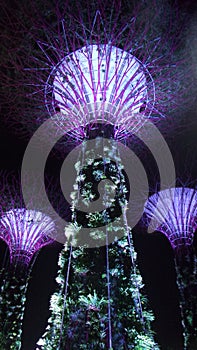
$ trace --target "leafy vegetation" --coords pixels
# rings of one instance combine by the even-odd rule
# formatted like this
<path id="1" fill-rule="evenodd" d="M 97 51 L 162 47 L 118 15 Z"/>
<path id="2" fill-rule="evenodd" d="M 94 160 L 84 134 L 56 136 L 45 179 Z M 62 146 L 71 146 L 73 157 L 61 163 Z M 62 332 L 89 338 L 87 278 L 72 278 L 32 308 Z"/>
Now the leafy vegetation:
<path id="1" fill-rule="evenodd" d="M 143 287 L 142 278 L 137 267 L 136 255 L 133 245 L 131 231 L 126 224 L 121 226 L 120 214 L 126 210 L 128 192 L 125 178 L 117 152 L 114 148 L 113 155 L 119 167 L 111 162 L 107 158 L 93 161 L 94 158 L 91 153 L 91 158 L 85 153 L 88 165 L 83 167 L 83 173 L 80 169 L 80 161 L 76 165 L 77 175 L 72 198 L 74 202 L 73 208 L 73 220 L 66 232 L 68 241 L 60 255 L 58 275 L 56 279 L 57 285 L 57 290 L 51 298 L 51 314 L 45 333 L 37 344 L 38 349 L 46 350 L 105 349 L 116 350 L 133 349 L 137 350 L 148 349 L 159 349 L 154 341 L 151 326 L 154 316 L 148 309 L 147 300 L 142 291 Z M 86 206 L 89 199 L 95 198 L 97 191 L 96 184 L 109 177 L 116 191 L 114 200 L 110 198 L 111 190 L 108 183 L 103 201 L 108 204 L 107 209 L 100 212 L 86 214 L 81 221 L 75 206 L 79 197 L 79 191 L 83 197 Z M 91 236 L 95 243 L 94 248 L 89 248 L 86 244 L 80 245 L 80 231 L 84 218 L 91 231 Z M 114 235 L 111 244 L 107 244 L 110 235 Z M 112 207 L 118 216 L 114 219 Z M 118 211 L 115 206 L 119 206 Z"/>

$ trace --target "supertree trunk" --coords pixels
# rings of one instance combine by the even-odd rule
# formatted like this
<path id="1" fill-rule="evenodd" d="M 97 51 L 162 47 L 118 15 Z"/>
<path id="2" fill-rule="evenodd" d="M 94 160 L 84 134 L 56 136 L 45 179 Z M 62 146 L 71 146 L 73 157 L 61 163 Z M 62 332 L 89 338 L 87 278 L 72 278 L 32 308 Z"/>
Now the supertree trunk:
<path id="1" fill-rule="evenodd" d="M 68 241 L 60 255 L 58 276 L 56 280 L 59 285 L 51 300 L 51 313 L 45 333 L 37 344 L 37 349 L 50 350 L 55 348 L 59 350 L 82 349 L 108 349 L 113 350 L 136 349 L 157 349 L 158 345 L 154 342 L 151 327 L 151 322 L 154 318 L 153 314 L 147 310 L 147 301 L 140 290 L 143 286 L 141 276 L 137 267 L 136 256 L 129 227 L 126 220 L 127 189 L 125 179 L 117 149 L 109 149 L 105 158 L 96 160 L 97 148 L 103 139 L 98 139 L 93 153 L 85 149 L 80 158 L 82 160 L 76 164 L 77 177 L 75 189 L 72 194 L 73 202 L 73 221 L 70 225 L 70 232 L 67 227 L 65 231 Z M 123 224 L 117 211 L 116 213 L 116 221 L 111 220 L 113 210 L 87 214 L 83 216 L 76 208 L 79 201 L 79 193 L 81 193 L 86 204 L 88 203 L 88 198 L 94 198 L 95 192 L 93 185 L 108 178 L 113 178 L 113 186 L 105 188 L 103 200 L 103 204 L 109 203 L 111 210 L 114 203 L 110 195 L 114 186 L 122 185 L 117 194 L 119 206 L 123 213 Z M 90 230 L 89 236 L 84 241 L 84 236 L 80 233 L 83 228 L 81 223 L 85 221 Z M 116 154 L 117 167 L 108 160 L 112 153 Z M 93 175 L 88 177 L 91 169 Z"/>
<path id="2" fill-rule="evenodd" d="M 22 340 L 21 340 L 26 298 L 26 293 L 32 268 L 38 252 L 42 247 L 52 243 L 54 240 L 50 237 L 55 231 L 55 224 L 51 218 L 41 212 L 34 210 L 28 210 L 23 207 L 19 209 L 22 204 L 22 200 L 19 194 L 16 194 L 16 186 L 11 187 L 5 179 L 3 179 L 3 189 L 0 204 L 0 210 L 1 214 L 0 221 L 0 237 L 7 245 L 9 252 L 10 259 L 9 264 L 4 264 L 1 269 L 0 306 L 0 348 L 3 350 L 10 349 L 17 350 L 21 349 Z"/>
<path id="3" fill-rule="evenodd" d="M 194 349 L 197 336 L 197 297 L 196 293 L 197 289 L 197 281 L 196 268 L 197 258 L 192 246 L 190 249 L 185 249 L 185 254 L 181 254 L 175 255 L 174 259 L 177 277 L 177 286 L 179 291 L 180 301 L 180 306 L 182 321 L 183 330 L 184 338 L 184 349 Z"/>
<path id="4" fill-rule="evenodd" d="M 20 350 L 22 342 L 22 330 L 24 313 L 25 309 L 26 295 L 28 283 L 30 276 L 30 270 L 24 270 L 24 266 L 12 266 L 8 269 L 2 269 L 1 278 L 3 281 L 0 290 L 0 347 L 2 350 L 6 349 L 15 350 Z"/>
<path id="5" fill-rule="evenodd" d="M 197 313 L 196 292 L 196 256 L 193 245 L 194 235 L 197 225 L 197 193 L 195 189 L 184 187 L 178 187 L 176 188 L 170 188 L 159 192 L 150 197 L 148 201 L 146 202 L 144 210 L 147 216 L 148 220 L 149 229 L 160 231 L 167 237 L 174 251 L 174 258 L 177 277 L 177 282 L 180 298 L 180 307 L 182 322 L 184 341 L 184 350 L 190 349 L 197 335 L 196 331 L 197 327 L 196 320 Z"/>

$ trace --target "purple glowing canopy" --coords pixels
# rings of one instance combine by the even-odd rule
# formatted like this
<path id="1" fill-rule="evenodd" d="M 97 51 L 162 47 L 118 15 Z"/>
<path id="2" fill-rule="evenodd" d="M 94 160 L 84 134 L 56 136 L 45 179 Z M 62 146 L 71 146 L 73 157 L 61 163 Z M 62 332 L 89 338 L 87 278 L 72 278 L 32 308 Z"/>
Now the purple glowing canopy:
<path id="1" fill-rule="evenodd" d="M 161 191 L 151 196 L 145 204 L 144 211 L 150 221 L 150 229 L 154 231 L 155 230 L 162 232 L 166 236 L 170 242 L 173 249 L 181 248 L 181 246 L 190 246 L 193 242 L 194 234 L 197 227 L 197 192 L 196 190 L 184 187 L 179 188 L 172 188 Z"/>
<path id="2" fill-rule="evenodd" d="M 131 1 L 126 5 L 120 0 L 109 2 L 102 0 L 93 1 L 85 0 L 83 2 L 66 0 L 62 2 L 56 1 L 43 7 L 37 2 L 30 5 L 28 12 L 25 5 L 20 7 L 20 16 L 14 12 L 10 6 L 3 7 L 4 13 L 2 27 L 8 28 L 4 34 L 8 55 L 3 59 L 6 74 L 1 75 L 5 86 L 4 102 L 14 105 L 9 110 L 8 122 L 13 117 L 17 126 L 19 121 L 21 135 L 21 123 L 33 130 L 45 120 L 60 112 L 59 123 L 65 132 L 78 139 L 83 140 L 87 135 L 83 125 L 91 126 L 96 122 L 103 121 L 114 125 L 117 132 L 117 139 L 124 139 L 126 130 L 126 136 L 140 127 L 146 118 L 157 121 L 180 106 L 187 105 L 191 100 L 192 93 L 188 98 L 182 92 L 186 91 L 186 86 L 192 86 L 191 69 L 190 59 L 187 52 L 179 50 L 183 37 L 181 28 L 177 21 L 177 6 L 166 5 L 161 9 L 161 2 L 150 1 L 147 7 L 146 2 L 137 3 L 136 7 Z M 13 80 L 8 76 L 8 66 L 17 70 Z M 13 43 L 11 56 L 9 53 L 9 43 Z M 23 34 L 31 32 L 31 38 Z M 11 21 L 6 21 L 10 14 Z M 20 18 L 24 19 L 22 26 Z M 23 97 L 29 95 L 30 99 Z"/>
<path id="3" fill-rule="evenodd" d="M 26 264 L 28 264 L 35 253 L 44 246 L 49 244 L 53 242 L 53 239 L 49 236 L 53 233 L 55 233 L 55 224 L 49 216 L 47 216 L 41 212 L 33 210 L 28 210 L 23 208 L 21 209 L 13 209 L 6 212 L 1 216 L 0 223 L 0 238 L 4 240 L 7 244 L 9 248 L 10 252 L 10 258 L 12 263 L 19 261 L 21 261 Z"/>
<path id="4" fill-rule="evenodd" d="M 63 58 L 52 71 L 53 76 L 55 75 L 53 82 L 53 105 L 59 108 L 61 115 L 61 120 L 74 119 L 74 126 L 78 125 L 79 128 L 88 124 L 102 122 L 113 124 L 120 131 L 123 127 L 130 131 L 136 130 L 144 124 L 146 115 L 150 115 L 154 107 L 154 93 L 155 89 L 153 80 L 145 65 L 128 52 L 121 49 L 110 44 L 101 44 L 87 45 L 71 53 Z M 46 94 L 45 96 L 46 106 L 50 105 L 50 101 L 48 101 L 47 89 L 45 89 Z M 145 115 L 140 112 L 142 107 L 144 109 Z M 149 77 L 149 85 L 147 82 L 147 77 Z M 149 111 L 146 113 L 147 106 Z M 47 83 L 50 79 L 50 75 Z"/>

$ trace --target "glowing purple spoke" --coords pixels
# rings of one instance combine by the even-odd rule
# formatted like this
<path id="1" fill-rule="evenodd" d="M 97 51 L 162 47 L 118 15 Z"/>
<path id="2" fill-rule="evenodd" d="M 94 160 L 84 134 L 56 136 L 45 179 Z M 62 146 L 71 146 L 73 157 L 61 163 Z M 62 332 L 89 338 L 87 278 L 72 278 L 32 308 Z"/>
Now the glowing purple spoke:
<path id="1" fill-rule="evenodd" d="M 117 78 L 117 82 L 114 86 L 115 90 L 114 96 L 115 95 L 117 99 L 120 98 L 121 93 L 123 96 L 126 90 L 128 86 L 129 87 L 131 80 L 132 82 L 134 78 L 134 74 L 135 76 L 136 72 L 134 72 L 130 79 L 124 84 L 124 88 L 123 85 L 123 80 L 124 80 L 126 75 L 128 71 L 132 70 L 131 68 L 135 65 L 135 63 L 134 61 L 131 67 L 128 67 L 128 70 L 124 71 L 124 74 L 121 74 L 125 64 L 125 62 L 126 56 L 123 63 L 122 61 L 122 64 L 120 60 L 121 66 L 119 70 L 118 74 L 115 74 L 116 80 Z M 120 95 L 118 96 L 117 92 L 119 91 L 120 88 Z M 128 66 L 130 65 L 127 62 Z M 123 53 L 122 54 L 123 56 Z"/>
<path id="2" fill-rule="evenodd" d="M 172 188 L 167 190 L 161 191 L 154 195 L 149 198 L 145 205 L 144 211 L 149 219 L 154 219 L 156 224 L 156 229 L 164 233 L 169 240 L 174 249 L 180 248 L 183 242 L 187 245 L 191 245 L 193 241 L 195 231 L 197 227 L 197 191 L 189 188 L 184 187 L 182 188 Z M 159 199 L 160 201 L 159 207 L 158 204 Z"/>
<path id="3" fill-rule="evenodd" d="M 158 6 L 151 2 L 149 7 L 144 4 L 133 6 L 128 6 L 128 14 L 120 1 L 114 1 L 112 6 L 100 0 L 96 3 L 85 1 L 84 6 L 77 1 L 74 13 L 72 2 L 66 1 L 65 5 L 55 4 L 49 9 L 53 14 L 52 18 L 38 7 L 32 4 L 31 9 L 33 14 L 30 18 L 24 6 L 21 10 L 27 20 L 23 23 L 13 13 L 11 17 L 16 20 L 9 23 L 10 35 L 14 35 L 16 26 L 20 38 L 20 28 L 24 28 L 29 19 L 30 24 L 27 29 L 32 28 L 31 37 L 29 43 L 18 51 L 18 47 L 13 47 L 15 54 L 11 63 L 18 74 L 17 85 L 31 87 L 36 95 L 32 100 L 32 104 L 28 106 L 26 100 L 22 100 L 23 89 L 15 88 L 18 100 L 15 109 L 19 108 L 21 119 L 31 128 L 36 120 L 34 116 L 38 112 L 39 123 L 46 119 L 44 109 L 45 105 L 50 118 L 60 109 L 60 113 L 73 119 L 73 124 L 85 129 L 86 124 L 102 121 L 117 125 L 124 122 L 124 113 L 130 111 L 130 124 L 136 125 L 136 120 L 132 122 L 133 114 L 137 114 L 143 108 L 142 114 L 147 117 L 155 119 L 156 113 L 158 120 L 174 107 L 183 106 L 184 99 L 179 99 L 181 87 L 187 85 L 186 70 L 178 68 L 183 62 L 175 52 L 178 40 L 182 39 L 178 28 L 176 34 L 174 30 L 175 26 L 170 19 L 174 17 L 172 8 L 166 7 L 168 12 L 161 14 L 161 10 Z M 62 79 L 67 72 L 69 83 L 65 83 Z M 160 20 L 166 29 L 166 35 L 160 27 Z M 75 133 L 77 139 L 81 139 L 81 131 Z M 173 24 L 172 31 L 168 39 L 168 29 Z M 58 121 L 59 125 L 63 128 L 65 123 Z M 13 106 L 10 110 L 10 115 L 14 114 Z M 172 69 L 172 64 L 166 64 L 167 61 L 175 63 Z M 150 74 L 148 68 L 154 76 L 154 81 Z M 8 98 L 14 99 L 12 92 Z M 139 122 L 143 123 L 143 118 L 139 118 Z M 33 41 L 38 44 L 35 49 Z M 25 68 L 23 68 L 28 62 L 29 67 Z M 74 133 L 66 128 L 66 132 Z M 17 57 L 17 52 L 23 55 Z M 9 84 L 8 77 L 5 84 Z M 34 84 L 37 80 L 41 84 Z M 120 130 L 122 134 L 129 134 Z M 8 7 L 8 19 L 10 11 Z M 46 75 L 49 68 L 49 76 Z M 115 107 L 111 108 L 110 103 Z M 65 61 L 70 58 L 70 62 Z M 127 113 L 128 124 L 129 120 Z"/>
<path id="4" fill-rule="evenodd" d="M 135 111 L 138 112 L 141 104 L 140 101 L 145 99 L 144 92 L 147 90 L 145 85 L 144 89 L 141 83 L 146 84 L 145 77 L 142 72 L 139 73 L 136 71 L 140 66 L 133 56 L 116 47 L 112 47 L 109 45 L 89 45 L 88 47 L 78 50 L 64 59 L 64 60 L 58 68 L 58 72 L 54 81 L 54 95 L 57 103 L 61 106 L 66 108 L 66 102 L 63 97 L 65 91 L 77 101 L 72 105 L 79 104 L 78 91 L 81 93 L 83 100 L 85 95 L 85 101 L 84 106 L 88 103 L 94 103 L 102 101 L 103 105 L 103 113 L 105 110 L 104 106 L 105 100 L 113 103 L 113 105 L 120 104 L 122 101 L 122 106 L 127 99 L 127 95 L 130 94 L 130 82 L 131 81 L 135 84 L 132 90 L 134 96 L 132 101 Z M 69 82 L 60 82 L 59 76 L 61 75 L 62 71 L 70 71 L 70 81 L 73 87 L 71 89 Z M 131 70 L 132 76 L 130 77 L 126 75 L 129 74 Z M 97 113 L 93 118 L 96 120 L 98 116 Z M 128 102 L 131 109 L 131 101 Z M 129 106 L 123 106 L 126 110 Z M 96 106 L 92 108 L 96 111 Z M 89 120 L 85 120 L 87 125 Z M 77 74 L 73 75 L 74 70 Z M 133 82 L 136 78 L 138 81 Z M 135 98 L 135 94 L 139 95 Z M 129 91 L 127 92 L 128 87 Z"/>
<path id="5" fill-rule="evenodd" d="M 0 237 L 8 244 L 10 250 L 11 260 L 13 263 L 17 257 L 17 259 L 22 259 L 25 264 L 28 264 L 36 251 L 40 249 L 44 246 L 48 244 L 53 242 L 53 239 L 49 237 L 53 233 L 55 233 L 55 225 L 51 218 L 38 211 L 22 209 L 13 209 L 3 214 L 2 218 L 0 220 L 0 226 L 2 229 L 0 233 Z"/>
<path id="6" fill-rule="evenodd" d="M 65 29 L 64 24 L 65 20 L 63 19 L 61 22 L 62 27 L 63 31 L 63 33 L 64 41 L 67 53 L 68 55 L 69 51 L 69 47 L 68 43 Z"/>
<path id="7" fill-rule="evenodd" d="M 44 50 L 43 45 L 44 44 L 39 41 L 37 41 L 37 43 L 39 47 L 42 51 L 50 63 L 53 64 L 53 60 L 50 58 L 51 57 L 47 55 L 46 50 Z"/>

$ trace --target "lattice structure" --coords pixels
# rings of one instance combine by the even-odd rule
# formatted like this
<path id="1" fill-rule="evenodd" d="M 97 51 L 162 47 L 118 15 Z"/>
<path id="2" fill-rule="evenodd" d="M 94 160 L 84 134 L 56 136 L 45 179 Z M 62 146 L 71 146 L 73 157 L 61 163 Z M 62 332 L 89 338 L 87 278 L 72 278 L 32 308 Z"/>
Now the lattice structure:
<path id="1" fill-rule="evenodd" d="M 8 245 L 10 252 L 11 261 L 13 264 L 21 260 L 24 264 L 28 265 L 34 254 L 40 249 L 48 244 L 53 242 L 53 239 L 49 235 L 55 232 L 55 225 L 51 218 L 38 211 L 29 210 L 23 209 L 16 209 L 10 210 L 3 214 L 0 220 L 0 236 Z"/>
<path id="2" fill-rule="evenodd" d="M 53 75 L 55 70 L 55 76 L 53 82 L 53 106 L 55 107 L 52 113 L 52 117 L 56 109 L 60 110 L 62 119 L 72 119 L 75 123 L 75 130 L 84 127 L 89 124 L 94 124 L 99 122 L 112 124 L 117 131 L 116 138 L 120 133 L 120 129 L 124 128 L 125 132 L 134 131 L 142 126 L 146 115 L 138 113 L 143 109 L 150 115 L 154 107 L 155 88 L 152 77 L 143 64 L 136 59 L 133 55 L 123 50 L 109 44 L 103 45 L 98 43 L 93 45 L 88 45 L 72 53 L 64 58 L 61 63 L 54 68 Z M 46 106 L 50 106 L 49 113 L 51 114 L 50 99 L 48 102 L 47 87 L 45 98 L 47 102 Z M 50 90 L 50 76 L 46 83 L 49 83 L 49 92 Z M 146 75 L 149 79 L 149 84 L 146 77 Z"/>
<path id="3" fill-rule="evenodd" d="M 130 5 L 130 11 L 121 6 L 121 1 L 114 1 L 107 4 L 104 0 L 82 3 L 68 0 L 64 2 L 57 2 L 54 8 L 40 5 L 36 2 L 30 9 L 18 10 L 18 18 L 11 14 L 12 21 L 16 30 L 11 30 L 12 35 L 18 34 L 20 45 L 16 45 L 12 50 L 13 55 L 8 60 L 5 82 L 9 88 L 6 96 L 8 104 L 12 106 L 11 113 L 17 115 L 16 119 L 20 117 L 21 124 L 29 128 L 42 124 L 45 119 L 52 117 L 59 111 L 58 124 L 73 138 L 79 140 L 86 138 L 86 127 L 99 122 L 113 124 L 116 131 L 114 135 L 118 140 L 124 138 L 129 134 L 136 131 L 143 125 L 146 118 L 157 120 L 164 117 L 165 113 L 182 102 L 182 82 L 186 80 L 181 65 L 184 57 L 175 54 L 179 42 L 175 40 L 179 33 L 174 33 L 172 28 L 173 16 L 171 10 L 170 20 L 164 19 L 159 2 L 154 9 L 145 5 L 139 8 Z M 19 208 L 19 211 L 11 210 L 2 217 L 1 224 L 11 252 L 11 256 L 23 259 L 27 264 L 35 251 L 46 244 L 46 234 L 54 230 L 54 224 L 43 214 Z M 108 349 L 112 350 L 111 321 L 111 282 L 108 245 L 106 242 L 106 263 L 108 292 L 107 296 L 108 308 Z M 141 308 L 141 300 L 137 281 L 131 295 L 139 303 L 140 317 L 144 317 Z M 134 251 L 129 241 L 130 249 L 130 256 L 135 275 Z M 21 27 L 21 18 L 24 14 L 24 23 Z M 10 62 L 13 70 L 10 74 L 9 66 Z M 165 25 L 165 34 L 160 19 Z M 135 277 L 131 275 L 131 282 L 135 281 Z M 63 285 L 67 282 L 64 274 Z M 125 220 L 129 238 L 129 228 Z M 64 312 L 65 303 L 60 311 Z M 143 343 L 148 342 L 144 337 Z M 19 107 L 17 111 L 16 99 Z M 11 237 L 6 236 L 8 231 Z M 157 14 L 152 16 L 153 12 Z"/>
<path id="4" fill-rule="evenodd" d="M 176 273 L 176 280 L 179 293 L 180 308 L 184 340 L 184 350 L 192 348 L 196 338 L 197 332 L 196 319 L 197 313 L 196 304 L 196 286 L 197 264 L 197 259 L 193 244 L 194 236 L 197 226 L 197 190 L 185 187 L 165 189 L 155 194 L 149 198 L 145 205 L 144 211 L 148 219 L 147 223 L 151 229 L 159 231 L 167 237 L 175 253 L 174 258 Z"/>
<path id="5" fill-rule="evenodd" d="M 97 121 L 109 122 L 117 127 L 117 137 L 124 138 L 128 125 L 130 132 L 143 125 L 143 117 L 149 117 L 158 120 L 164 117 L 167 111 L 171 113 L 176 107 L 180 108 L 186 100 L 184 88 L 186 82 L 192 85 L 186 77 L 190 74 L 184 67 L 185 60 L 190 58 L 180 49 L 183 36 L 177 23 L 178 14 L 168 6 L 163 11 L 160 2 L 150 2 L 149 6 L 141 5 L 135 7 L 129 3 L 122 6 L 120 1 L 107 4 L 101 0 L 81 4 L 77 2 L 59 2 L 54 6 L 48 4 L 42 7 L 36 1 L 30 9 L 23 6 L 19 9 L 15 18 L 14 13 L 10 14 L 9 28 L 1 34 L 6 40 L 6 46 L 13 34 L 18 47 L 11 47 L 12 55 L 4 56 L 7 74 L 2 76 L 5 92 L 8 85 L 4 100 L 5 105 L 9 95 L 9 110 L 12 115 L 16 115 L 15 122 L 25 125 L 30 129 L 39 125 L 50 115 L 60 111 L 67 116 L 75 130 L 70 133 L 82 139 L 84 135 L 83 128 L 86 124 Z M 9 17 L 9 9 L 5 9 L 5 19 Z M 23 16 L 24 23 L 19 20 Z M 12 73 L 8 70 L 12 66 Z M 122 124 L 126 124 L 123 131 Z"/>
<path id="6" fill-rule="evenodd" d="M 181 248 L 181 246 L 186 245 L 190 246 L 193 242 L 194 234 L 197 227 L 197 194 L 196 190 L 184 187 L 180 188 L 173 188 L 161 191 L 157 193 L 150 197 L 148 201 L 146 202 L 144 211 L 148 217 L 151 221 L 152 228 L 161 232 L 165 234 L 174 249 Z"/>

